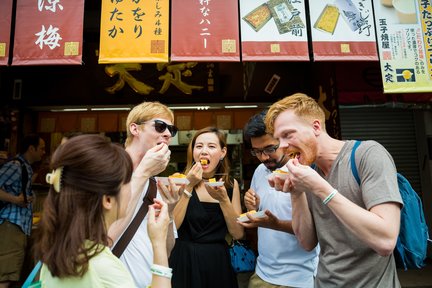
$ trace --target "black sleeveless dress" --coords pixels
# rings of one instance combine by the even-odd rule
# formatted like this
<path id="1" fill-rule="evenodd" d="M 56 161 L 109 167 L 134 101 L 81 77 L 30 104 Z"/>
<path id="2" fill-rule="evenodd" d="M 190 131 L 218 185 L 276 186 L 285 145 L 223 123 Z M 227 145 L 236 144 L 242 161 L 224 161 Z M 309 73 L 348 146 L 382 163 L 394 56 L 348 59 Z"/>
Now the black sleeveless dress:
<path id="1" fill-rule="evenodd" d="M 172 284 L 173 288 L 237 288 L 237 279 L 231 265 L 229 252 L 225 237 L 228 232 L 221 208 L 218 203 L 200 202 L 195 190 L 192 193 L 183 222 L 178 232 L 178 237 L 169 259 L 169 264 L 173 271 Z M 229 198 L 232 199 L 232 188 L 227 190 Z"/>

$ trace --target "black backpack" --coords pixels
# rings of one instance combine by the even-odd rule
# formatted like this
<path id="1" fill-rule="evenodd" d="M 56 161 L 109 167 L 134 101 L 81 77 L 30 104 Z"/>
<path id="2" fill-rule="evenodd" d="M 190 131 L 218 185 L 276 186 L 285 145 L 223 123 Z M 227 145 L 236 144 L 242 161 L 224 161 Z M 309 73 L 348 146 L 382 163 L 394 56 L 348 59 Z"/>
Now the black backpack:
<path id="1" fill-rule="evenodd" d="M 20 163 L 21 167 L 21 185 L 22 183 L 21 190 L 22 191 L 24 198 L 24 200 L 27 204 L 27 198 L 26 189 L 28 181 L 28 172 L 25 164 L 21 158 L 17 157 L 16 157 L 12 159 L 2 164 L 1 164 L 0 168 L 7 163 L 13 161 L 17 161 Z M 1 201 L 0 199 L 0 210 L 2 210 L 8 203 L 9 202 Z"/>

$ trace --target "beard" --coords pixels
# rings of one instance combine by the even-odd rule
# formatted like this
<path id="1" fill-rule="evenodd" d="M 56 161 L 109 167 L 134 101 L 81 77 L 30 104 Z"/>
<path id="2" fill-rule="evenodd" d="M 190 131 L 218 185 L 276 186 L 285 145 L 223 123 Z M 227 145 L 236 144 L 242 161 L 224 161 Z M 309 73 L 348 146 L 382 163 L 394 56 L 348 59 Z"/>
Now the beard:
<path id="1" fill-rule="evenodd" d="M 284 155 L 283 155 L 280 160 L 278 160 L 270 158 L 262 163 L 266 166 L 266 168 L 272 171 L 273 171 L 283 166 L 284 164 L 282 163 L 286 156 Z"/>

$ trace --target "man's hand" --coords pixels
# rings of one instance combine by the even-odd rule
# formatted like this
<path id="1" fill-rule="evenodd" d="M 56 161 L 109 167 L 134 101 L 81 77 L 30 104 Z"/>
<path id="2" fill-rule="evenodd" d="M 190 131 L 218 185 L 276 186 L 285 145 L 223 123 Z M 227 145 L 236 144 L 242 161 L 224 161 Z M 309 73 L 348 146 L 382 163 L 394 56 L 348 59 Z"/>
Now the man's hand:
<path id="1" fill-rule="evenodd" d="M 254 214 L 250 215 L 248 212 L 246 215 L 249 219 L 249 221 L 247 222 L 237 222 L 241 225 L 246 228 L 252 228 L 259 227 L 273 229 L 277 229 L 278 227 L 279 219 L 273 214 L 268 210 L 265 211 L 265 216 L 261 218 L 257 218 L 252 215 Z"/>
<path id="2" fill-rule="evenodd" d="M 152 148 L 147 151 L 141 161 L 137 167 L 134 172 L 134 177 L 144 177 L 148 178 L 152 176 L 158 175 L 160 173 L 165 170 L 169 162 L 171 152 L 166 144 L 162 143 Z"/>
<path id="3" fill-rule="evenodd" d="M 158 184 L 158 189 L 162 197 L 164 202 L 168 203 L 168 210 L 170 215 L 171 215 L 174 208 L 177 203 L 180 199 L 185 187 L 185 184 L 180 185 L 176 185 L 172 180 L 172 179 L 168 178 L 169 184 L 168 186 L 165 185 L 160 182 L 162 181 L 158 181 L 157 186 Z"/>
<path id="4" fill-rule="evenodd" d="M 15 201 L 12 203 L 16 204 L 16 205 L 24 208 L 27 207 L 28 203 L 30 203 L 32 201 L 32 197 L 27 197 L 27 201 L 28 201 L 26 204 L 23 193 L 22 193 L 17 196 L 15 196 Z"/>
<path id="5" fill-rule="evenodd" d="M 245 194 L 244 199 L 244 203 L 248 211 L 253 210 L 258 210 L 260 202 L 260 198 L 255 192 L 253 189 L 249 189 Z"/>

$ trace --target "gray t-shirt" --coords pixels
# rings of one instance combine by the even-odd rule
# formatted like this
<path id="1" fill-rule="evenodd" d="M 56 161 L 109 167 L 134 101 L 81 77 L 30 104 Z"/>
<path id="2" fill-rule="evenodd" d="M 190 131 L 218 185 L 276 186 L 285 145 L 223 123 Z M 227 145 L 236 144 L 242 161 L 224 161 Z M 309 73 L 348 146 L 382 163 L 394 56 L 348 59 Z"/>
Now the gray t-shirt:
<path id="1" fill-rule="evenodd" d="M 315 223 L 318 239 L 321 249 L 315 287 L 389 287 L 396 288 L 400 287 L 393 255 L 385 257 L 379 255 L 349 231 L 336 217 L 327 206 L 323 204 L 321 199 L 308 193 L 309 206 Z M 350 162 L 351 151 L 355 141 L 347 141 L 332 165 L 331 170 L 327 177 L 323 176 L 319 168 L 316 169 L 326 180 L 344 196 L 361 207 L 369 210 L 376 205 L 388 202 L 403 203 L 398 188 L 395 165 L 391 156 L 383 146 L 374 141 L 366 141 L 362 142 L 356 152 L 356 164 L 361 181 L 361 188 L 357 183 L 352 173 Z"/>

